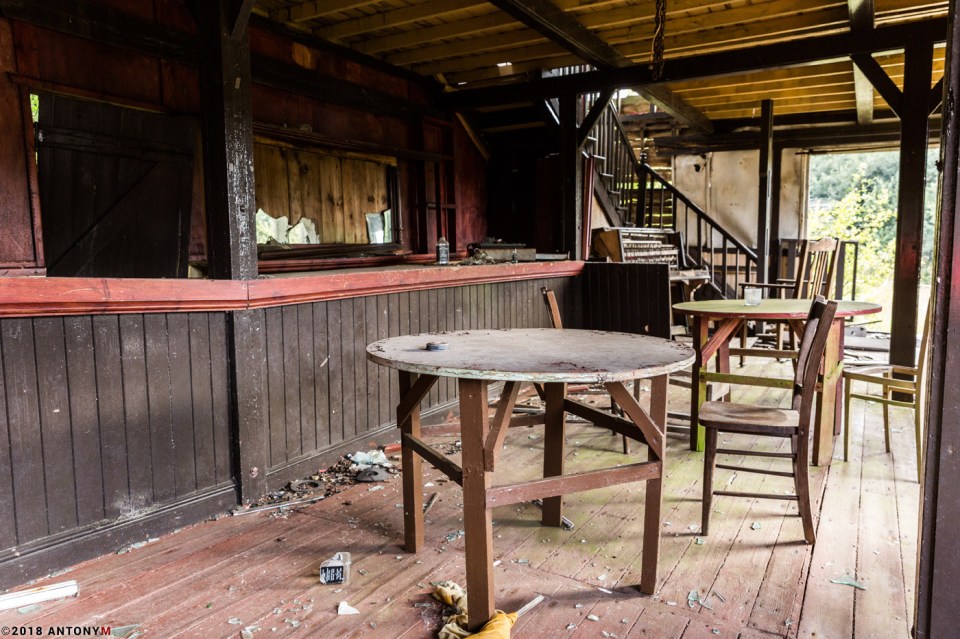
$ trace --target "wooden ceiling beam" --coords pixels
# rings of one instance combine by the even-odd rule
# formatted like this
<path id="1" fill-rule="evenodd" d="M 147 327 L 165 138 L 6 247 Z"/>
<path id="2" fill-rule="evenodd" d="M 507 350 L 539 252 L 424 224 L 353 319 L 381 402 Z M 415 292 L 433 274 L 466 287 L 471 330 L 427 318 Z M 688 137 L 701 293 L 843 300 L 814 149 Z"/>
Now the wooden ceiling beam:
<path id="1" fill-rule="evenodd" d="M 838 33 L 844 27 L 846 18 L 846 7 L 832 8 L 829 17 L 818 14 L 776 16 L 764 24 L 773 35 L 760 31 L 756 27 L 749 29 L 743 25 L 734 25 L 704 32 L 688 31 L 679 34 L 669 29 L 665 40 L 665 49 L 670 58 L 731 50 L 749 45 L 760 46 L 779 41 L 785 42 L 815 35 L 824 30 L 822 20 L 832 24 Z M 435 73 L 449 74 L 451 81 L 456 82 L 496 77 L 498 73 L 491 58 L 482 54 L 464 56 L 455 60 L 447 60 L 415 66 L 414 71 L 428 75 Z M 554 68 L 558 66 L 550 51 L 545 51 L 542 47 L 512 48 L 510 55 L 515 71 L 520 72 L 542 68 Z M 652 43 L 652 29 L 650 39 L 625 41 L 608 33 L 603 34 L 619 51 L 639 64 L 648 61 Z"/>
<path id="2" fill-rule="evenodd" d="M 848 57 L 852 54 L 903 48 L 907 43 L 919 41 L 936 42 L 945 40 L 947 21 L 945 17 L 876 28 L 870 37 L 851 33 L 830 34 L 801 38 L 792 41 L 665 60 L 662 82 L 736 74 L 764 69 L 773 69 L 829 61 Z M 617 69 L 601 70 L 559 77 L 545 78 L 508 86 L 460 90 L 443 95 L 446 105 L 454 109 L 479 106 L 507 101 L 553 97 L 566 92 L 593 92 L 608 88 L 651 84 L 653 79 L 649 65 L 641 63 Z"/>
<path id="3" fill-rule="evenodd" d="M 853 63 L 883 98 L 890 108 L 900 116 L 903 105 L 903 93 L 888 75 L 881 65 L 868 53 L 855 53 L 850 56 Z"/>
<path id="4" fill-rule="evenodd" d="M 605 41 L 594 34 L 574 18 L 563 11 L 549 0 L 490 0 L 491 3 L 527 26 L 568 51 L 573 53 L 589 64 L 599 67 L 619 67 L 629 63 L 625 58 Z"/>
<path id="5" fill-rule="evenodd" d="M 231 32 L 231 39 L 237 41 L 245 34 L 255 2 L 252 0 L 233 0 L 231 9 L 232 13 L 230 17 L 232 25 Z"/>
<path id="6" fill-rule="evenodd" d="M 853 62 L 854 90 L 857 104 L 858 124 L 863 125 L 869 124 L 873 121 L 874 97 L 874 89 L 869 79 L 857 65 Z M 848 4 L 849 18 L 851 30 L 856 33 L 871 33 L 875 26 L 874 0 L 847 0 Z"/>
<path id="7" fill-rule="evenodd" d="M 582 25 L 573 17 L 564 12 L 549 0 L 491 0 L 491 2 L 561 47 L 596 67 L 605 68 L 615 68 L 629 65 L 630 61 L 611 46 Z M 637 87 L 636 91 L 683 123 L 703 132 L 712 132 L 712 125 L 703 114 L 665 87 L 659 86 Z"/>
<path id="8" fill-rule="evenodd" d="M 371 4 L 370 0 L 315 0 L 304 2 L 270 12 L 269 19 L 284 23 L 301 23 L 328 15 L 339 13 L 366 6 Z"/>
<path id="9" fill-rule="evenodd" d="M 419 4 L 340 22 L 313 30 L 314 35 L 329 40 L 340 40 L 344 38 L 377 31 L 389 27 L 402 27 L 414 22 L 448 16 L 479 4 L 476 0 L 446 0 L 442 4 L 428 0 Z"/>

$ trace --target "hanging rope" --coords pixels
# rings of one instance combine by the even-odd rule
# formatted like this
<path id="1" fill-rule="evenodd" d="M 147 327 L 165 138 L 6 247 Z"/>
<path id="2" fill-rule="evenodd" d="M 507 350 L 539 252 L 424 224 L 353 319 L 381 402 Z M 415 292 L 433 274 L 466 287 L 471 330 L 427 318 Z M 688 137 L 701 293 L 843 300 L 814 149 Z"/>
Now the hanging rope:
<path id="1" fill-rule="evenodd" d="M 658 80 L 662 77 L 664 64 L 664 37 L 666 18 L 666 0 L 656 0 L 655 31 L 652 46 L 652 59 L 651 63 L 652 75 L 653 80 Z"/>

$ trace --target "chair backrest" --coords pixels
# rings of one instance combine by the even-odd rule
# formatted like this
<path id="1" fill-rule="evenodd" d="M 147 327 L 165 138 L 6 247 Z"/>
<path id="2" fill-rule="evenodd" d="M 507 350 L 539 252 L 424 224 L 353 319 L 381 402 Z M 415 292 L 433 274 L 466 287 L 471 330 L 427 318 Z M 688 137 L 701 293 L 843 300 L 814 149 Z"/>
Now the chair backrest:
<path id="1" fill-rule="evenodd" d="M 821 296 L 817 296 L 812 305 L 805 324 L 799 350 L 795 375 L 792 408 L 800 412 L 800 431 L 804 438 L 809 425 L 809 419 L 815 393 L 820 366 L 831 326 L 837 309 L 837 302 L 828 302 Z"/>
<path id="2" fill-rule="evenodd" d="M 807 240 L 803 241 L 796 271 L 794 286 L 794 299 L 809 299 L 821 295 L 829 298 L 834 283 L 836 266 L 840 248 L 840 242 L 834 238 L 825 238 L 817 240 Z"/>
<path id="3" fill-rule="evenodd" d="M 558 329 L 563 328 L 561 316 L 555 294 L 552 290 L 542 286 L 541 292 L 547 305 L 549 310 L 552 327 Z"/>
<path id="4" fill-rule="evenodd" d="M 932 293 L 928 300 L 927 309 L 922 330 L 919 356 L 917 364 L 918 374 L 918 383 L 924 379 L 926 370 L 928 364 L 929 352 L 930 335 L 932 328 L 932 324 L 934 301 Z"/>

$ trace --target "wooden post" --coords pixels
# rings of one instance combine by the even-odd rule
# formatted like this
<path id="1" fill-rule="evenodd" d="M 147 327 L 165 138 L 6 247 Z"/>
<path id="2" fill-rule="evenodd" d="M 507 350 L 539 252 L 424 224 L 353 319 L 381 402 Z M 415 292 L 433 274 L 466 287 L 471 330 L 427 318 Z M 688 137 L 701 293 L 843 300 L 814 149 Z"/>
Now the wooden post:
<path id="1" fill-rule="evenodd" d="M 255 279 L 257 275 L 254 186 L 250 59 L 248 39 L 245 34 L 237 39 L 231 38 L 234 25 L 223 1 L 197 3 L 199 70 L 203 148 L 204 191 L 207 232 L 209 275 L 216 279 Z"/>
<path id="2" fill-rule="evenodd" d="M 197 21 L 205 209 L 207 225 L 208 274 L 215 279 L 247 280 L 257 278 L 257 260 L 254 211 L 253 143 L 250 90 L 251 84 L 249 50 L 245 29 L 235 35 L 239 17 L 221 1 L 197 3 Z M 265 493 L 268 464 L 267 430 L 263 422 L 262 365 L 264 358 L 264 321 L 262 311 L 244 310 L 230 313 L 227 334 L 231 371 L 231 394 L 232 398 L 231 435 L 232 467 L 241 502 L 253 501 Z"/>
<path id="3" fill-rule="evenodd" d="M 781 177 L 784 148 L 778 144 L 774 144 L 772 158 L 770 213 L 770 230 L 768 256 L 768 281 L 776 282 L 781 261 L 780 250 L 780 236 L 781 216 L 780 205 L 782 182 Z"/>
<path id="4" fill-rule="evenodd" d="M 761 127 L 759 169 L 759 189 L 757 235 L 757 282 L 767 282 L 769 273 L 771 202 L 771 177 L 773 173 L 774 156 L 773 149 L 773 108 L 771 100 L 763 100 L 761 104 L 761 112 L 760 123 Z"/>
<path id="5" fill-rule="evenodd" d="M 960 387 L 960 370 L 955 363 L 960 353 L 960 336 L 954 327 L 960 326 L 960 253 L 955 248 L 960 245 L 960 227 L 957 223 L 957 213 L 960 208 L 960 113 L 958 107 L 960 86 L 960 0 L 951 0 L 944 79 L 943 124 L 940 157 L 942 168 L 940 223 L 937 267 L 934 275 L 937 283 L 931 341 L 930 389 L 924 460 L 920 526 L 917 595 L 914 619 L 917 639 L 952 636 L 960 624 L 960 608 L 955 603 L 956 584 L 960 574 L 960 537 L 956 533 L 960 515 L 960 484 L 955 480 L 960 474 L 960 395 L 955 390 Z"/>
<path id="6" fill-rule="evenodd" d="M 890 363 L 907 366 L 914 366 L 917 329 L 917 310 L 923 223 L 926 159 L 928 140 L 928 97 L 930 93 L 932 74 L 933 45 L 927 41 L 908 45 L 905 51 L 903 103 L 901 118 L 900 173 L 892 312 Z"/>
<path id="7" fill-rule="evenodd" d="M 561 184 L 561 225 L 562 251 L 569 251 L 572 259 L 577 259 L 581 252 L 580 226 L 582 222 L 582 173 L 578 140 L 577 111 L 577 94 L 568 92 L 559 98 L 561 131 L 560 142 Z"/>

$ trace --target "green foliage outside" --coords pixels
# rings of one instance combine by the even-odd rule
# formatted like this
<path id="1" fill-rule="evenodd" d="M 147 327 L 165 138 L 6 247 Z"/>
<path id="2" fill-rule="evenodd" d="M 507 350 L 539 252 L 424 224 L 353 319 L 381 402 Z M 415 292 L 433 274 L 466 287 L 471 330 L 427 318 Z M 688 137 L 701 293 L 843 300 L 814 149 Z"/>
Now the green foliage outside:
<path id="1" fill-rule="evenodd" d="M 33 122 L 38 122 L 39 114 L 39 96 L 36 94 L 31 94 L 30 99 L 32 118 Z"/>
<path id="2" fill-rule="evenodd" d="M 871 326 L 872 330 L 889 330 L 892 304 L 892 288 L 895 259 L 899 157 L 898 152 L 874 152 L 868 153 L 818 155 L 811 157 L 809 179 L 810 212 L 808 218 L 808 238 L 833 237 L 860 242 L 857 279 L 857 299 L 883 304 L 884 311 L 878 324 Z M 936 148 L 928 152 L 925 200 L 925 220 L 921 267 L 921 284 L 927 290 L 932 276 L 933 246 L 937 189 Z M 846 272 L 848 292 L 852 272 Z M 925 302 L 926 291 L 922 289 L 920 304 Z M 848 258 L 848 270 L 852 270 L 852 258 Z"/>

